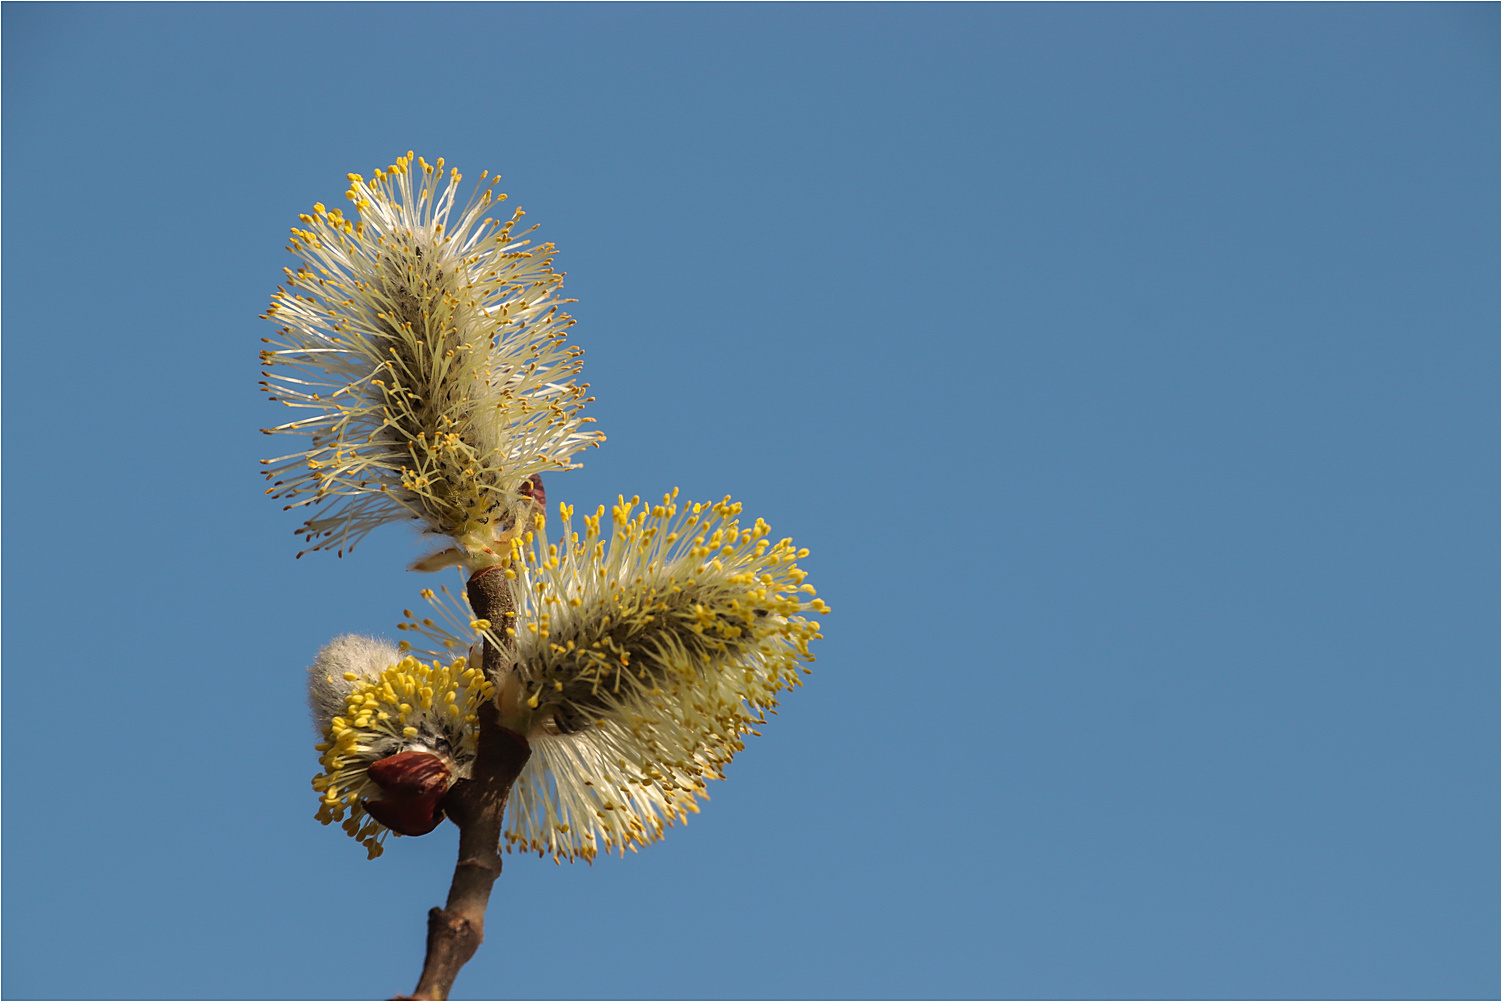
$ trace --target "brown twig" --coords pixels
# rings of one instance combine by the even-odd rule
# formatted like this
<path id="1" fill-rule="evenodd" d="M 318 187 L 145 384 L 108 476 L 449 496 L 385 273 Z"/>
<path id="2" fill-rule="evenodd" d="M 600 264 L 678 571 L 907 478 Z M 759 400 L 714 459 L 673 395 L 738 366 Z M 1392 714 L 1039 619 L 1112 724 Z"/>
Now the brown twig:
<path id="1" fill-rule="evenodd" d="M 443 809 L 460 829 L 458 859 L 445 908 L 433 908 L 429 914 L 426 956 L 422 975 L 411 999 L 446 1000 L 460 969 L 474 954 L 484 938 L 484 916 L 493 884 L 501 871 L 501 857 L 498 849 L 508 792 L 532 753 L 525 737 L 500 725 L 492 706 L 480 715 L 477 754 L 469 779 L 456 782 L 443 800 Z M 504 638 L 514 621 L 514 607 L 505 575 L 499 568 L 488 568 L 470 577 L 467 591 L 475 616 L 491 621 L 494 635 Z M 486 640 L 484 650 L 484 668 L 495 684 L 508 655 Z"/>

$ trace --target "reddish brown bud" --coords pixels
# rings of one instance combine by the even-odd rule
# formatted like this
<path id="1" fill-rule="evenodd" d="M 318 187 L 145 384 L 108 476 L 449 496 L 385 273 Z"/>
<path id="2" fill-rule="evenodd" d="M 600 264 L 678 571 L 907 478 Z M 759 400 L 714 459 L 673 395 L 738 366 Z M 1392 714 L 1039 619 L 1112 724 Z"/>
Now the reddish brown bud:
<path id="1" fill-rule="evenodd" d="M 539 508 L 545 508 L 546 502 L 546 494 L 540 474 L 532 474 L 528 481 L 523 482 L 519 489 L 519 493 L 532 499 Z"/>
<path id="2" fill-rule="evenodd" d="M 440 756 L 424 751 L 411 750 L 383 758 L 371 764 L 367 769 L 368 776 L 387 793 L 422 796 L 446 792 L 450 773 Z"/>
<path id="3" fill-rule="evenodd" d="M 381 799 L 365 801 L 363 807 L 376 821 L 399 834 L 413 836 L 426 834 L 436 828 L 444 816 L 439 805 L 449 787 L 450 772 L 441 758 L 428 752 L 407 751 L 378 760 L 367 768 L 367 775 L 388 795 Z"/>

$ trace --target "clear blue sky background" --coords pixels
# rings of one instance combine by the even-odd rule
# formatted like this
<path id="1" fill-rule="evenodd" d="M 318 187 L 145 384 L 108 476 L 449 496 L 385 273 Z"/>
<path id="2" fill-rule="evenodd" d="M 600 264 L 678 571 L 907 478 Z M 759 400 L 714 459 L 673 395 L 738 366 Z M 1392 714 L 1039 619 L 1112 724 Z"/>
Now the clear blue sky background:
<path id="1" fill-rule="evenodd" d="M 301 690 L 304 665 L 333 633 L 391 631 L 426 579 L 401 571 L 419 545 L 404 528 L 383 530 L 352 556 L 293 559 L 295 518 L 262 496 L 258 465 L 275 412 L 256 392 L 258 342 L 294 215 L 410 148 L 475 175 L 489 167 L 560 250 L 607 444 L 547 491 L 588 509 L 621 493 L 734 496 L 811 549 L 812 579 L 833 606 L 815 676 L 734 765 L 701 816 L 638 856 L 570 867 L 513 858 L 496 888 L 487 943 L 457 984 L 460 997 L 1493 997 L 1497 995 L 1498 6 L 8 6 L 4 7 L 4 993 L 9 997 L 386 997 L 416 982 L 426 910 L 442 901 L 456 846 L 453 828 L 393 845 L 379 861 L 313 819 L 315 756 Z"/>

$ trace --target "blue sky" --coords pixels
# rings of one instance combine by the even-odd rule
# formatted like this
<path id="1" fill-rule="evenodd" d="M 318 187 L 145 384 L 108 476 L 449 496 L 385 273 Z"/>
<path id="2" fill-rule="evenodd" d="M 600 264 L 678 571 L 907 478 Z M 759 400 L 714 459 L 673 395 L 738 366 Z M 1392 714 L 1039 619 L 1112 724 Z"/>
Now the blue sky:
<path id="1" fill-rule="evenodd" d="M 636 856 L 571 867 L 515 857 L 495 888 L 486 946 L 458 980 L 457 997 L 1496 997 L 1498 974 L 1497 5 L 784 6 L 12 5 L 4 6 L 4 993 L 9 997 L 388 997 L 416 982 L 426 909 L 442 902 L 456 842 L 453 827 L 393 845 L 379 861 L 313 820 L 316 759 L 300 686 L 313 651 L 336 632 L 388 633 L 427 580 L 401 571 L 420 544 L 392 526 L 343 559 L 293 556 L 295 519 L 263 496 L 257 467 L 275 411 L 256 392 L 256 351 L 295 215 L 410 148 L 475 175 L 488 167 L 560 251 L 606 445 L 547 489 L 586 510 L 619 494 L 733 495 L 810 550 L 811 579 L 832 605 L 814 674 L 688 825 Z"/>

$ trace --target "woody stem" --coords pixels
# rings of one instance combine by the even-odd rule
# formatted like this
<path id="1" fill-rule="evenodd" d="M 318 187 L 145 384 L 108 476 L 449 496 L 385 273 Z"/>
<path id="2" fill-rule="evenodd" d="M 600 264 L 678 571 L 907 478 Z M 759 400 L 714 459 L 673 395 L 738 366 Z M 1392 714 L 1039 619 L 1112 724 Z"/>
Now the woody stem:
<path id="1" fill-rule="evenodd" d="M 459 970 L 474 955 L 484 937 L 484 916 L 493 884 L 501 871 L 500 841 L 507 794 L 532 753 L 525 737 L 500 725 L 493 705 L 487 703 L 480 713 L 477 753 L 469 778 L 456 782 L 443 800 L 443 809 L 460 830 L 458 858 L 445 908 L 433 908 L 429 914 L 426 956 L 422 974 L 411 999 L 447 999 Z M 514 618 L 514 608 L 507 580 L 499 567 L 479 571 L 469 579 L 467 593 L 476 616 L 493 623 L 492 635 L 505 638 Z M 495 684 L 510 652 L 499 650 L 487 639 L 484 646 L 484 669 Z"/>

